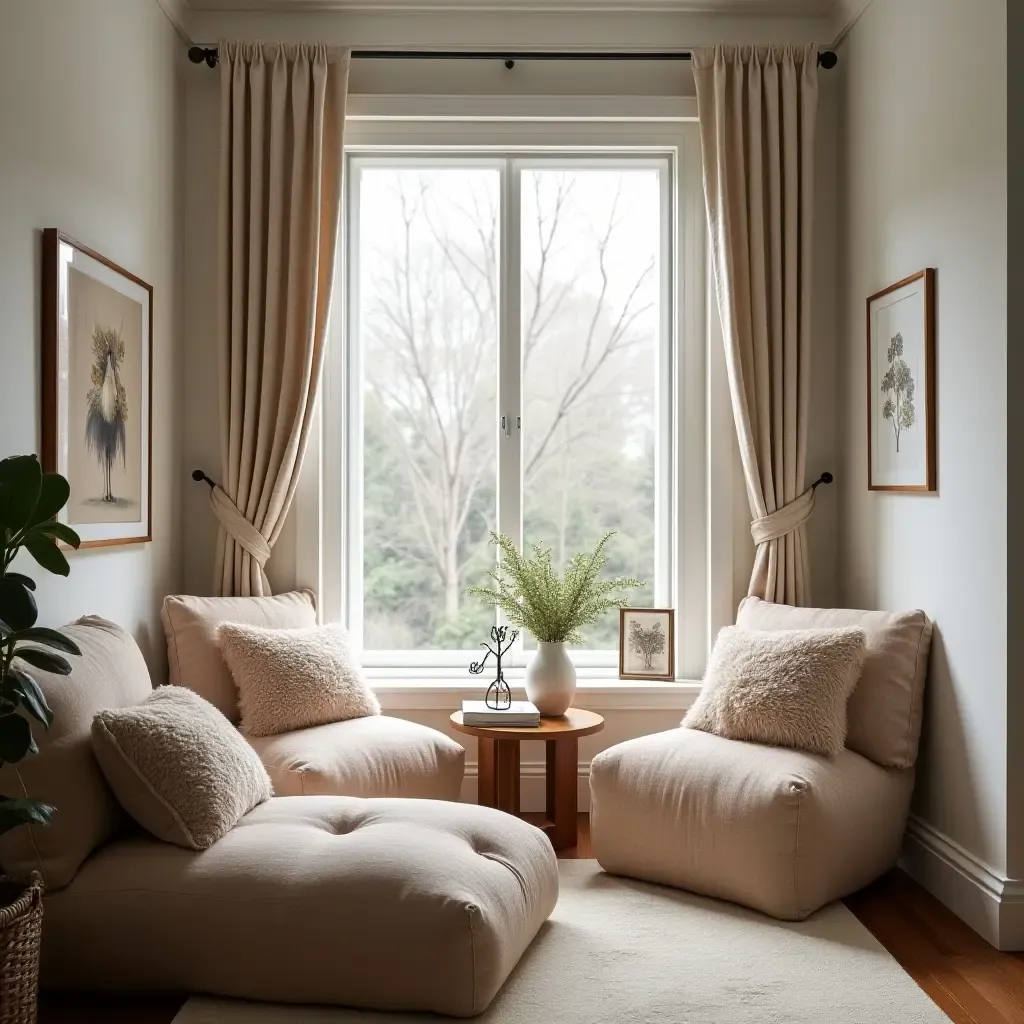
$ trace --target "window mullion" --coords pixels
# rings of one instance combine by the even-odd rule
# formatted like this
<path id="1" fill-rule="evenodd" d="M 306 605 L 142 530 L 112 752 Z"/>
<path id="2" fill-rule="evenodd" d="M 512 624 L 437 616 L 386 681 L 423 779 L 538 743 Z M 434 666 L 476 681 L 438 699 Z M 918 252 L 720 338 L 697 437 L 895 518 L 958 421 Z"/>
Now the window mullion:
<path id="1" fill-rule="evenodd" d="M 521 262 L 520 171 L 517 161 L 507 157 L 502 166 L 501 243 L 499 292 L 499 318 L 498 446 L 498 499 L 497 518 L 498 530 L 511 538 L 518 547 L 522 546 L 522 429 L 521 290 L 520 267 Z"/>

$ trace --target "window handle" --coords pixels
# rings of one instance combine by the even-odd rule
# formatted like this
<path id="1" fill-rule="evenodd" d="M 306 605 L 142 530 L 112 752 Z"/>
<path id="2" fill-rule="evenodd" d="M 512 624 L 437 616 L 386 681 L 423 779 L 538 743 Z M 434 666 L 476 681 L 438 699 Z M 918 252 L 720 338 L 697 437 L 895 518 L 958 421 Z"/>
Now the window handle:
<path id="1" fill-rule="evenodd" d="M 503 436 L 507 439 L 511 437 L 511 418 L 504 415 L 502 415 L 500 419 L 500 425 Z M 516 416 L 516 429 L 521 431 L 521 416 Z"/>

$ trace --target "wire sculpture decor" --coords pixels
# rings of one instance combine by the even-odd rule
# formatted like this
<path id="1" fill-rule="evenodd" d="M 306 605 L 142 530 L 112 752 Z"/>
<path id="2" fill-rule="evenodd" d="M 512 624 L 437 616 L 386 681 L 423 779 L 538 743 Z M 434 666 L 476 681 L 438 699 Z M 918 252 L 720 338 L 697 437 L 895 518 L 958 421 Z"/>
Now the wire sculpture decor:
<path id="1" fill-rule="evenodd" d="M 496 677 L 486 691 L 485 700 L 487 707 L 493 710 L 507 710 L 511 705 L 511 691 L 504 678 L 501 660 L 518 637 L 518 630 L 511 630 L 506 626 L 493 626 L 490 631 L 490 639 L 494 644 L 494 648 L 484 641 L 480 645 L 489 652 L 478 662 L 471 662 L 469 672 L 477 676 L 482 673 L 490 656 L 494 655 L 496 662 Z"/>

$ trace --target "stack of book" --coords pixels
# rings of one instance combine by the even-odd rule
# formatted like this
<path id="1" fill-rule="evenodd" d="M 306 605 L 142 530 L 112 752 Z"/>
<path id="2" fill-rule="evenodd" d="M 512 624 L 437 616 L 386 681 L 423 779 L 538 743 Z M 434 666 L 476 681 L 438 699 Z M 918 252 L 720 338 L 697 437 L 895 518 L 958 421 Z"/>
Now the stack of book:
<path id="1" fill-rule="evenodd" d="M 540 717 L 536 707 L 532 703 L 524 701 L 513 701 L 507 709 L 498 710 L 488 707 L 485 701 L 462 701 L 463 724 L 472 726 L 509 727 L 539 727 Z"/>

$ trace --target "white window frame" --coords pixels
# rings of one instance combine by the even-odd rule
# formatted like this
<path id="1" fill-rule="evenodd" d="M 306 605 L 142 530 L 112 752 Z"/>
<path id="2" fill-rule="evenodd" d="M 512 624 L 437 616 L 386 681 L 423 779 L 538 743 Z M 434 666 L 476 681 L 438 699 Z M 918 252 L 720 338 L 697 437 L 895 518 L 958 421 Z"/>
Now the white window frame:
<path id="1" fill-rule="evenodd" d="M 655 554 L 669 568 L 656 599 L 676 608 L 677 680 L 695 680 L 702 674 L 711 635 L 731 603 L 732 567 L 723 563 L 731 524 L 709 515 L 708 481 L 716 465 L 729 458 L 728 441 L 709 438 L 706 235 L 698 135 L 692 101 L 587 101 L 582 98 L 475 98 L 465 116 L 451 113 L 467 106 L 466 98 L 426 97 L 360 97 L 351 104 L 346 141 L 347 153 L 358 159 L 374 154 L 438 154 L 439 149 L 484 160 L 500 153 L 524 162 L 570 153 L 581 156 L 669 160 L 673 223 L 663 264 L 673 272 L 672 309 L 663 303 L 673 341 L 663 370 L 672 377 L 671 442 L 663 456 L 671 461 L 672 492 L 660 513 L 678 525 Z M 321 395 L 321 429 L 310 450 L 298 498 L 300 509 L 296 558 L 299 578 L 317 587 L 323 619 L 347 621 L 354 586 L 361 585 L 362 561 L 347 558 L 346 539 L 352 526 L 346 500 L 362 467 L 349 456 L 344 440 L 362 412 L 350 400 L 357 356 L 345 343 L 354 311 L 347 307 L 350 238 L 343 236 L 339 253 L 330 340 Z M 407 652 L 399 659 L 364 651 L 364 662 L 377 687 L 471 687 L 459 651 Z M 635 690 L 647 686 L 619 680 L 606 652 L 574 652 L 582 684 Z M 518 175 L 507 174 L 502 216 L 518 215 Z M 501 319 L 504 330 L 518 330 L 518 306 Z M 501 394 L 501 407 L 518 408 L 518 395 Z M 513 685 L 522 677 L 522 659 L 508 674 Z M 518 271 L 518 258 L 508 262 Z M 513 235 L 502 232 L 503 244 Z"/>

